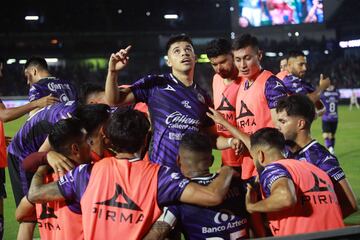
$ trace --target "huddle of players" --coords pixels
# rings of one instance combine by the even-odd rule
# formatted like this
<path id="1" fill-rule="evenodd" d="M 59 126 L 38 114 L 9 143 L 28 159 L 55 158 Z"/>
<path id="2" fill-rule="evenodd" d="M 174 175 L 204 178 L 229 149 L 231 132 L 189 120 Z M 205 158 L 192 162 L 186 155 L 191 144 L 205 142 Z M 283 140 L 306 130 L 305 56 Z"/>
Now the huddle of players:
<path id="1" fill-rule="evenodd" d="M 23 239 L 32 235 L 33 222 L 38 222 L 41 236 L 47 239 L 113 239 L 121 234 L 128 239 L 158 239 L 165 236 L 176 224 L 188 239 L 219 237 L 226 239 L 247 238 L 251 236 L 264 236 L 263 222 L 258 213 L 267 213 L 270 229 L 274 235 L 285 235 L 331 229 L 343 227 L 342 218 L 357 210 L 355 198 L 336 157 L 310 137 L 310 126 L 315 117 L 314 103 L 318 101 L 323 88 L 321 79 L 319 89 L 306 89 L 309 98 L 299 95 L 286 96 L 290 93 L 283 82 L 268 71 L 262 69 L 260 63 L 262 55 L 255 37 L 245 35 L 235 40 L 232 48 L 226 40 L 221 39 L 210 42 L 207 54 L 216 73 L 213 80 L 214 109 L 209 96 L 193 81 L 195 61 L 195 55 L 192 42 L 187 36 L 181 35 L 170 39 L 166 48 L 171 74 L 145 76 L 128 88 L 119 88 L 117 84 L 118 73 L 128 64 L 131 46 L 111 55 L 104 93 L 100 88 L 85 95 L 87 103 L 105 103 L 119 106 L 142 102 L 147 104 L 151 126 L 145 114 L 127 108 L 120 108 L 110 115 L 110 108 L 105 104 L 80 105 L 71 98 L 61 97 L 64 102 L 43 108 L 32 115 L 14 138 L 9 148 L 9 169 L 17 206 L 16 218 L 21 221 L 19 235 Z M 211 148 L 222 149 L 223 166 L 218 174 L 210 174 L 209 169 L 212 163 Z M 44 88 L 60 92 L 68 88 L 53 78 L 53 84 L 43 84 Z M 259 188 L 253 179 L 258 174 L 263 200 L 258 199 Z M 299 77 L 288 80 L 303 87 L 307 84 Z M 78 166 L 59 178 L 59 171 L 70 170 L 74 165 Z M 229 166 L 233 167 L 242 177 L 232 177 L 234 171 Z M 46 165 L 47 161 L 53 167 L 53 171 Z M 34 219 L 34 202 L 37 210 Z M 282 154 L 286 148 L 287 159 Z M 64 156 L 55 154 L 52 149 Z M 253 235 L 248 232 L 251 227 Z"/>

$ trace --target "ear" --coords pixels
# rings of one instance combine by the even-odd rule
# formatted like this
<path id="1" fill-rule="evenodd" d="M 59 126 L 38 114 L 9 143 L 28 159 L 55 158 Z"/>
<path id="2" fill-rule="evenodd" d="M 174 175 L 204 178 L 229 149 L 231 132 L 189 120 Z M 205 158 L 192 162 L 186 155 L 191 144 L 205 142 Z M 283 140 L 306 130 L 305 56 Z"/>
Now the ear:
<path id="1" fill-rule="evenodd" d="M 265 159 L 265 154 L 262 150 L 258 150 L 257 155 L 258 153 L 258 160 L 261 165 L 264 166 L 266 158 Z"/>
<path id="2" fill-rule="evenodd" d="M 166 63 L 168 67 L 172 67 L 172 65 L 169 59 L 169 57 L 166 58 Z"/>
<path id="3" fill-rule="evenodd" d="M 259 49 L 257 54 L 259 62 L 262 60 L 263 56 L 263 52 L 260 50 Z"/>
<path id="4" fill-rule="evenodd" d="M 299 119 L 297 125 L 298 129 L 300 130 L 304 130 L 306 127 L 306 120 L 304 119 Z"/>
<path id="5" fill-rule="evenodd" d="M 78 155 L 80 151 L 80 149 L 78 145 L 79 144 L 74 143 L 72 144 L 71 145 L 71 151 L 73 155 Z"/>

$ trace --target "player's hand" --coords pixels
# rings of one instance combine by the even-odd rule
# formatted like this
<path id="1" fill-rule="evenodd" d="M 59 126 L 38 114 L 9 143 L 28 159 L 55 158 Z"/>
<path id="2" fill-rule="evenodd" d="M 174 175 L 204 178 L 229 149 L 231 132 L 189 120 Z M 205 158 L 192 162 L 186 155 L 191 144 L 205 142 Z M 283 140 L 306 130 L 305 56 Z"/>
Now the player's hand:
<path id="1" fill-rule="evenodd" d="M 214 109 L 210 107 L 209 106 L 209 111 L 210 109 L 211 113 L 208 112 L 206 113 L 208 117 L 210 117 L 215 123 L 222 124 L 226 121 L 223 116 L 219 112 Z"/>
<path id="2" fill-rule="evenodd" d="M 325 78 L 323 74 L 320 74 L 320 76 L 319 87 L 321 91 L 324 91 L 330 86 L 331 82 L 329 77 L 327 77 Z"/>
<path id="3" fill-rule="evenodd" d="M 39 166 L 36 172 L 38 174 L 45 175 L 47 174 L 49 170 L 49 166 L 47 165 L 42 165 L 40 166 Z"/>
<path id="4" fill-rule="evenodd" d="M 247 186 L 247 191 L 245 200 L 246 208 L 249 213 L 253 213 L 254 212 L 252 208 L 254 203 L 258 202 L 258 195 L 256 191 L 251 184 L 248 183 Z"/>
<path id="5" fill-rule="evenodd" d="M 59 99 L 55 97 L 51 94 L 47 96 L 46 96 L 34 101 L 34 103 L 36 106 L 37 107 L 42 108 L 48 105 L 51 105 L 56 103 L 59 102 Z"/>
<path id="6" fill-rule="evenodd" d="M 54 151 L 49 151 L 47 155 L 47 160 L 49 164 L 54 171 L 58 176 L 59 177 L 63 176 L 66 173 L 71 170 L 75 167 L 73 163 L 67 158 L 61 154 Z"/>
<path id="7" fill-rule="evenodd" d="M 247 149 L 244 143 L 240 140 L 236 138 L 232 138 L 231 143 L 231 148 L 235 150 L 235 154 L 238 155 L 240 155 L 244 153 Z"/>
<path id="8" fill-rule="evenodd" d="M 5 142 L 6 146 L 9 146 L 10 142 L 11 144 L 12 138 L 13 137 L 6 136 L 5 137 Z"/>
<path id="9" fill-rule="evenodd" d="M 129 52 L 131 48 L 131 44 L 124 49 L 120 49 L 118 52 L 114 53 L 111 54 L 109 61 L 108 71 L 115 72 L 122 70 L 128 63 L 129 59 Z"/>

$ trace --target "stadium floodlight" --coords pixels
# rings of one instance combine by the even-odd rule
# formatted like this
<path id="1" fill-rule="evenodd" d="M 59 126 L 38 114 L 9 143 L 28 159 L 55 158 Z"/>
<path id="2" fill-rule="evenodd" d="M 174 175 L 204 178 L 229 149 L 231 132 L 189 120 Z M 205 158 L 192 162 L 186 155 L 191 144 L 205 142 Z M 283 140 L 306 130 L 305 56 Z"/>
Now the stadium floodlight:
<path id="1" fill-rule="evenodd" d="M 265 52 L 265 56 L 271 57 L 275 57 L 278 55 L 274 52 Z"/>
<path id="2" fill-rule="evenodd" d="M 25 59 L 21 59 L 20 61 L 19 59 L 19 64 L 24 64 L 28 61 Z"/>
<path id="3" fill-rule="evenodd" d="M 9 65 L 15 63 L 16 61 L 16 59 L 8 59 L 6 63 Z"/>
<path id="4" fill-rule="evenodd" d="M 165 14 L 164 17 L 164 19 L 173 20 L 174 20 L 178 19 L 178 15 L 176 14 Z"/>
<path id="5" fill-rule="evenodd" d="M 39 16 L 31 15 L 29 16 L 25 16 L 25 20 L 28 21 L 38 21 L 39 20 Z"/>
<path id="6" fill-rule="evenodd" d="M 45 58 L 45 60 L 49 63 L 57 63 L 58 62 L 58 58 Z"/>
<path id="7" fill-rule="evenodd" d="M 282 57 L 284 55 L 283 52 L 279 52 L 278 55 L 278 56 Z"/>
<path id="8" fill-rule="evenodd" d="M 306 55 L 309 55 L 309 50 L 302 50 L 303 54 L 304 52 L 304 55 L 308 56 Z"/>

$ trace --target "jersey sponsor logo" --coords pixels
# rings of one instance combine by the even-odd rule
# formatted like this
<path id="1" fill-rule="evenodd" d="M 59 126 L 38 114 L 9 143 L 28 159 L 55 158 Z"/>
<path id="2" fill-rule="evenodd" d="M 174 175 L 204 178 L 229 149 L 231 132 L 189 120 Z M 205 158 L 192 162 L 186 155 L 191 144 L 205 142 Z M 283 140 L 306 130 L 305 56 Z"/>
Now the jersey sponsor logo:
<path id="1" fill-rule="evenodd" d="M 276 84 L 274 88 L 275 89 L 279 87 L 281 87 L 282 89 L 283 85 L 278 81 L 276 81 Z"/>
<path id="2" fill-rule="evenodd" d="M 55 215 L 54 208 L 48 207 L 46 203 L 43 203 L 42 205 L 41 203 L 42 209 L 41 213 L 39 217 L 41 220 L 49 218 L 53 218 L 57 219 L 58 217 Z"/>
<path id="3" fill-rule="evenodd" d="M 254 115 L 249 109 L 245 103 L 241 100 L 241 104 L 240 111 L 239 115 L 235 118 L 238 119 L 249 116 L 254 116 Z"/>
<path id="4" fill-rule="evenodd" d="M 221 224 L 225 222 L 234 220 L 235 218 L 235 216 L 230 210 L 226 209 L 222 209 L 215 215 L 214 220 L 214 222 L 217 224 Z"/>
<path id="5" fill-rule="evenodd" d="M 182 102 L 181 100 L 181 103 L 185 108 L 190 109 L 191 109 L 191 106 L 188 104 L 191 103 L 187 100 L 183 100 Z"/>
<path id="6" fill-rule="evenodd" d="M 165 122 L 169 127 L 170 128 L 183 129 L 181 130 L 185 129 L 193 131 L 198 131 L 198 127 L 200 124 L 200 120 L 196 119 L 194 119 L 177 111 L 176 111 L 167 116 L 166 120 L 165 118 Z M 180 140 L 182 137 L 181 135 L 181 137 Z"/>
<path id="7" fill-rule="evenodd" d="M 172 91 L 176 92 L 176 91 L 173 87 L 168 84 L 166 88 L 163 88 L 163 90 Z"/>
<path id="8" fill-rule="evenodd" d="M 310 203 L 317 205 L 318 204 L 328 204 L 337 203 L 337 199 L 335 193 L 335 192 L 331 185 L 324 180 L 317 176 L 315 173 L 311 172 L 314 180 L 314 186 L 310 189 L 304 192 L 304 195 L 301 196 L 301 204 L 304 205 Z M 313 193 L 311 194 L 305 194 L 307 193 Z M 330 192 L 328 193 L 325 192 Z"/>
<path id="9" fill-rule="evenodd" d="M 47 84 L 48 88 L 48 89 L 54 92 L 58 90 L 71 90 L 70 85 L 68 84 L 60 84 L 52 82 L 51 82 Z"/>
<path id="10" fill-rule="evenodd" d="M 142 210 L 133 200 L 128 197 L 119 184 L 116 184 L 116 189 L 113 197 L 107 200 L 100 202 L 96 202 L 95 204 L 110 206 L 121 208 L 123 208 L 138 211 L 142 211 Z M 120 202 L 116 200 L 119 198 L 119 197 L 120 196 L 126 201 L 124 202 Z"/>
<path id="11" fill-rule="evenodd" d="M 222 94 L 222 99 L 220 105 L 216 110 L 225 111 L 235 111 L 235 107 L 231 105 L 228 99 Z"/>

